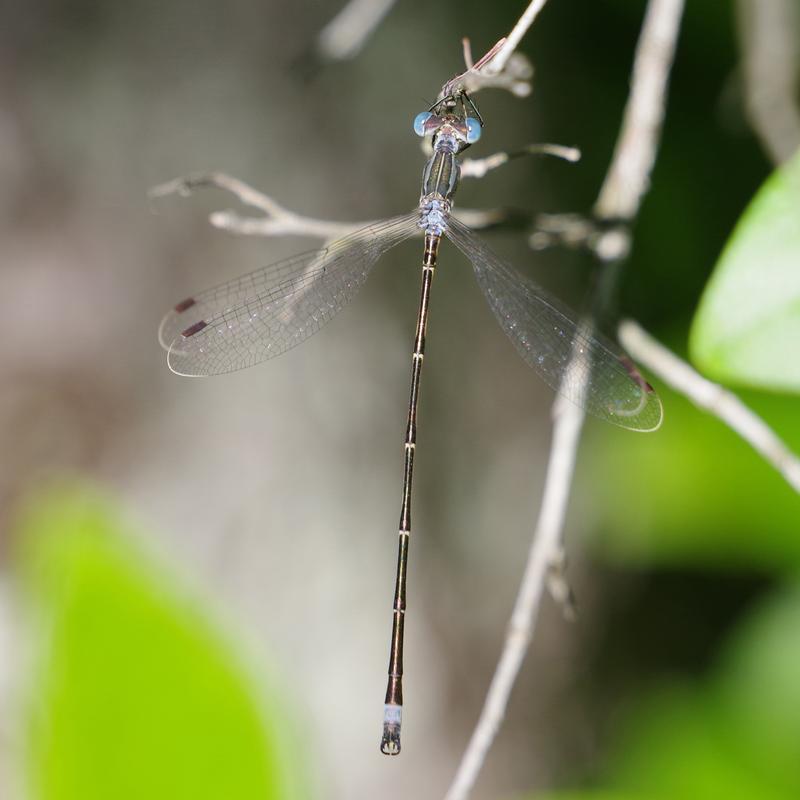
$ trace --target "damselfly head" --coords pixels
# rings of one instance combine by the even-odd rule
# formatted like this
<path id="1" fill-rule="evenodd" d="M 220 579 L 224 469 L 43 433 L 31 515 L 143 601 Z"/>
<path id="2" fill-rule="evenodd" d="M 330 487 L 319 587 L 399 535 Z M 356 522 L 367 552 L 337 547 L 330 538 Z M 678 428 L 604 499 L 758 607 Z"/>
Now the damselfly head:
<path id="1" fill-rule="evenodd" d="M 482 132 L 482 126 L 480 121 L 473 117 L 463 116 L 449 110 L 442 114 L 433 113 L 433 111 L 422 112 L 415 117 L 413 127 L 416 134 L 421 137 L 432 135 L 435 143 L 436 137 L 443 136 L 451 137 L 457 142 L 459 151 L 478 141 Z"/>

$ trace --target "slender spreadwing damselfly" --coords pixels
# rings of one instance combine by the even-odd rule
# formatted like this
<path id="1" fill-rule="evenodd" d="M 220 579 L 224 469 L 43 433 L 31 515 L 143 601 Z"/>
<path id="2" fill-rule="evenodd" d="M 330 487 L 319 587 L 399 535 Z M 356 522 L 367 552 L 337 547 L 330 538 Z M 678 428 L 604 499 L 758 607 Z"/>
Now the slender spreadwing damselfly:
<path id="1" fill-rule="evenodd" d="M 402 705 L 403 648 L 408 551 L 411 528 L 411 492 L 417 430 L 417 410 L 432 282 L 442 237 L 449 239 L 471 263 L 478 283 L 496 318 L 524 360 L 552 388 L 597 417 L 631 430 L 652 431 L 659 427 L 662 417 L 661 401 L 630 360 L 614 343 L 579 323 L 573 312 L 499 258 L 466 226 L 450 214 L 460 172 L 457 156 L 481 137 L 482 121 L 470 99 L 462 92 L 444 98 L 413 121 L 416 134 L 431 138 L 433 153 L 424 168 L 419 206 L 411 213 L 373 223 L 318 250 L 286 259 L 181 301 L 166 315 L 159 329 L 159 339 L 168 352 L 168 365 L 178 375 L 203 376 L 233 372 L 282 354 L 314 334 L 353 298 L 382 254 L 421 231 L 424 236 L 421 294 L 413 349 L 410 398 L 404 444 L 404 466 L 391 641 L 381 749 L 384 754 L 399 754 Z"/>

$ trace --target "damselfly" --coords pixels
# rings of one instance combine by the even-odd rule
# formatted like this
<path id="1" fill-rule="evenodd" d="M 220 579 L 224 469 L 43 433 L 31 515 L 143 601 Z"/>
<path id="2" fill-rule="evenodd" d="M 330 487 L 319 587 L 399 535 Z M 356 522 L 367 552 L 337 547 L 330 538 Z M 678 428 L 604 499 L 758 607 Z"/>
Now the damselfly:
<path id="1" fill-rule="evenodd" d="M 225 373 L 248 367 L 285 352 L 314 334 L 353 298 L 382 254 L 422 230 L 424 237 L 421 295 L 412 358 L 411 388 L 404 447 L 404 467 L 391 642 L 381 751 L 393 755 L 400 751 L 404 630 L 408 549 L 411 529 L 411 492 L 417 429 L 417 409 L 432 282 L 442 238 L 447 237 L 470 261 L 479 284 L 497 320 L 523 358 L 547 384 L 595 416 L 628 429 L 649 432 L 659 427 L 663 415 L 660 400 L 626 355 L 612 342 L 577 322 L 575 314 L 495 255 L 473 232 L 450 214 L 460 172 L 457 156 L 481 137 L 482 120 L 468 97 L 462 92 L 445 98 L 414 119 L 414 130 L 421 137 L 431 136 L 433 152 L 424 169 L 419 207 L 409 214 L 377 222 L 340 239 L 323 249 L 287 259 L 181 301 L 166 315 L 159 329 L 160 342 L 168 351 L 168 366 L 179 375 L 202 376 Z"/>

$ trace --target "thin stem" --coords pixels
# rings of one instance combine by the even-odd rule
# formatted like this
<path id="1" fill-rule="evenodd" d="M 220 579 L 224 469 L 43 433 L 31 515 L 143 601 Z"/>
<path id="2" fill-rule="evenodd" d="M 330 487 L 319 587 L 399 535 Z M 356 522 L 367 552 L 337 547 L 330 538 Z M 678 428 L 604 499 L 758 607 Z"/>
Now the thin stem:
<path id="1" fill-rule="evenodd" d="M 370 225 L 373 221 L 349 222 L 345 223 L 308 217 L 289 210 L 270 197 L 241 180 L 220 172 L 198 173 L 174 179 L 152 188 L 148 194 L 153 200 L 175 194 L 186 197 L 196 188 L 217 188 L 231 193 L 242 203 L 263 212 L 263 217 L 243 216 L 231 210 L 215 211 L 208 218 L 213 226 L 235 234 L 268 237 L 287 235 L 306 236 L 318 238 L 324 241 L 335 239 Z M 471 228 L 480 229 L 500 225 L 509 218 L 510 212 L 503 209 L 480 209 L 458 208 L 452 213 Z"/>
<path id="2" fill-rule="evenodd" d="M 470 44 L 467 39 L 462 40 L 466 70 L 445 82 L 437 96 L 441 99 L 462 93 L 474 94 L 484 88 L 496 88 L 505 89 L 519 97 L 527 96 L 531 91 L 531 79 L 534 71 L 526 57 L 518 53 L 512 61 L 509 56 L 514 55 L 513 49 L 507 49 L 507 37 L 496 42 L 478 61 L 473 63 Z M 497 54 L 504 50 L 507 54 L 501 66 L 495 66 Z"/>
<path id="3" fill-rule="evenodd" d="M 542 504 L 530 548 L 525 572 L 518 593 L 504 646 L 477 724 L 445 800 L 464 800 L 470 793 L 501 724 L 512 689 L 534 631 L 549 570 L 562 551 L 562 532 L 584 412 L 559 397 L 553 406 L 554 428 Z M 656 152 L 666 100 L 666 88 L 683 8 L 683 0 L 650 0 L 637 47 L 633 70 L 632 84 L 616 149 L 595 209 L 597 216 L 632 219 L 637 212 L 648 183 Z M 574 358 L 567 370 L 566 379 L 587 380 L 587 375 L 573 376 L 579 362 Z M 626 256 L 627 248 L 615 250 L 617 263 Z"/>
<path id="4" fill-rule="evenodd" d="M 461 800 L 468 797 L 503 720 L 510 692 L 515 682 L 534 632 L 553 554 L 557 550 L 566 510 L 584 414 L 580 408 L 559 397 L 553 407 L 554 427 L 541 508 L 525 569 L 510 620 L 502 652 L 490 684 L 479 719 L 455 777 L 446 795 L 446 800 Z"/>
<path id="5" fill-rule="evenodd" d="M 648 4 L 633 67 L 633 80 L 613 158 L 594 208 L 595 215 L 602 219 L 634 219 L 649 185 L 650 177 L 654 163 L 666 106 L 665 100 L 669 73 L 673 60 L 684 0 L 656 0 Z"/>
<path id="6" fill-rule="evenodd" d="M 501 47 L 486 68 L 487 72 L 496 74 L 501 72 L 525 35 L 546 3 L 546 0 L 532 0 L 507 37 Z"/>
<path id="7" fill-rule="evenodd" d="M 188 197 L 195 188 L 218 188 L 231 193 L 245 205 L 260 211 L 265 215 L 259 218 L 244 217 L 232 211 L 216 212 L 210 215 L 210 223 L 216 227 L 240 234 L 268 236 L 291 235 L 311 236 L 326 240 L 343 236 L 370 223 L 343 223 L 317 219 L 297 214 L 287 209 L 272 198 L 240 180 L 221 172 L 193 174 L 171 180 L 149 190 L 150 198 L 160 198 L 175 194 Z"/>
<path id="8" fill-rule="evenodd" d="M 619 340 L 632 356 L 671 387 L 685 396 L 698 406 L 722 420 L 746 441 L 769 463 L 779 472 L 794 490 L 800 493 L 800 460 L 765 422 L 749 408 L 733 393 L 701 376 L 687 363 L 662 345 L 635 322 L 627 319 L 618 326 Z"/>
<path id="9" fill-rule="evenodd" d="M 317 46 L 320 55 L 331 60 L 345 60 L 354 58 L 361 50 L 371 35 L 394 5 L 397 0 L 350 0 L 332 20 L 323 28 L 318 37 Z"/>
<path id="10" fill-rule="evenodd" d="M 798 104 L 798 89 L 800 53 L 797 37 L 800 26 L 800 16 L 796 0 L 738 0 L 737 11 L 745 100 L 745 106 L 753 128 L 773 162 L 781 163 L 791 157 L 800 145 L 800 108 Z"/>
<path id="11" fill-rule="evenodd" d="M 480 159 L 464 159 L 461 163 L 461 177 L 482 178 L 490 171 L 503 166 L 511 160 L 528 155 L 550 155 L 574 163 L 580 160 L 581 152 L 578 148 L 554 144 L 545 143 L 541 144 L 532 144 L 517 151 L 507 152 L 501 151 Z"/>

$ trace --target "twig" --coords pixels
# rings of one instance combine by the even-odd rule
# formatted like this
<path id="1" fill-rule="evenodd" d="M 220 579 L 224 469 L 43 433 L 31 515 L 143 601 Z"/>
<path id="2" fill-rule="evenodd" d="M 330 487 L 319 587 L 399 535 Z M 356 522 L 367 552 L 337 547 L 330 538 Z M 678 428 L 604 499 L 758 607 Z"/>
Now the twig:
<path id="1" fill-rule="evenodd" d="M 559 397 L 553 405 L 554 428 L 542 503 L 525 570 L 513 611 L 508 634 L 478 722 L 445 799 L 464 800 L 470 793 L 505 714 L 509 697 L 534 631 L 550 566 L 561 551 L 561 540 L 567 503 L 584 414 L 582 410 Z M 595 207 L 595 214 L 603 218 L 622 218 L 630 220 L 635 216 L 646 188 L 654 160 L 666 98 L 666 88 L 683 8 L 683 0 L 650 0 L 647 9 L 635 56 L 632 83 L 619 138 L 608 174 Z M 566 371 L 568 380 L 577 363 L 574 359 Z"/>
<path id="2" fill-rule="evenodd" d="M 793 155 L 800 145 L 800 110 L 798 106 L 798 64 L 800 60 L 800 49 L 797 38 L 800 31 L 800 14 L 795 0 L 739 0 L 737 7 L 738 26 L 742 52 L 742 68 L 746 109 L 752 125 L 774 163 L 781 163 Z"/>
<path id="3" fill-rule="evenodd" d="M 519 97 L 524 97 L 530 94 L 533 68 L 529 60 L 523 54 L 514 52 L 514 47 L 508 48 L 508 38 L 504 37 L 497 42 L 478 61 L 473 63 L 470 42 L 466 37 L 462 41 L 466 70 L 445 82 L 438 96 L 440 100 L 444 98 L 463 93 L 474 94 L 484 88 L 496 88 L 505 89 Z M 497 57 L 502 51 L 506 54 L 501 65 L 497 61 Z"/>
<path id="4" fill-rule="evenodd" d="M 628 225 L 620 221 L 600 220 L 572 213 L 541 214 L 537 217 L 535 229 L 529 238 L 529 244 L 535 251 L 558 245 L 572 249 L 587 249 L 603 263 L 616 263 L 624 260 L 630 252 L 631 244 L 631 235 Z"/>
<path id="5" fill-rule="evenodd" d="M 499 50 L 487 66 L 486 71 L 490 74 L 497 74 L 503 71 L 524 36 L 546 3 L 546 0 L 533 0 L 519 19 Z"/>
<path id="6" fill-rule="evenodd" d="M 327 241 L 346 235 L 369 225 L 374 221 L 339 222 L 313 218 L 298 214 L 286 208 L 270 197 L 241 180 L 220 172 L 194 174 L 174 179 L 152 188 L 148 194 L 153 199 L 161 198 L 174 194 L 187 197 L 197 188 L 216 188 L 229 192 L 245 205 L 260 211 L 265 215 L 260 217 L 244 216 L 232 210 L 212 212 L 208 218 L 214 227 L 239 235 L 270 237 L 288 235 L 315 237 Z M 512 213 L 505 209 L 480 209 L 458 208 L 453 211 L 454 216 L 472 228 L 483 229 L 498 225 L 508 220 Z"/>
<path id="7" fill-rule="evenodd" d="M 672 63 L 683 6 L 683 0 L 659 0 L 648 4 L 640 40 L 637 48 L 633 69 L 634 78 L 624 114 L 621 134 L 618 139 L 611 166 L 603 184 L 593 212 L 600 219 L 633 219 L 637 213 L 643 196 L 647 190 L 654 162 L 665 109 L 665 97 L 670 68 Z"/>
<path id="8" fill-rule="evenodd" d="M 628 223 L 636 216 L 649 184 L 665 110 L 665 97 L 669 73 L 673 58 L 684 0 L 662 0 L 648 5 L 639 45 L 636 52 L 633 69 L 634 78 L 623 118 L 622 129 L 617 141 L 612 161 L 593 209 L 594 220 L 572 214 L 542 215 L 538 221 L 537 230 L 531 237 L 532 248 L 539 249 L 558 243 L 571 247 L 588 247 L 603 263 L 622 261 L 630 253 L 631 237 L 627 224 L 606 225 L 608 221 Z"/>
<path id="9" fill-rule="evenodd" d="M 510 691 L 516 679 L 532 638 L 553 555 L 557 549 L 566 509 L 584 415 L 581 409 L 559 396 L 552 407 L 555 424 L 546 475 L 543 497 L 533 546 L 530 551 L 507 631 L 502 652 L 491 681 L 480 717 L 455 777 L 446 795 L 446 800 L 461 800 L 468 797 L 504 717 Z"/>
<path id="10" fill-rule="evenodd" d="M 549 155 L 560 158 L 573 163 L 579 161 L 582 155 L 578 148 L 552 144 L 532 144 L 520 150 L 509 152 L 498 152 L 480 159 L 473 159 L 465 158 L 461 163 L 461 178 L 467 177 L 482 178 L 490 171 L 504 165 L 513 159 L 529 155 Z"/>
<path id="11" fill-rule="evenodd" d="M 718 417 L 749 443 L 759 454 L 779 472 L 794 490 L 800 493 L 800 460 L 765 422 L 750 409 L 733 393 L 701 376 L 687 363 L 662 345 L 635 322 L 626 319 L 619 325 L 618 332 L 621 343 L 632 356 L 674 389 L 687 397 L 697 406 Z"/>
<path id="12" fill-rule="evenodd" d="M 148 195 L 152 198 L 161 198 L 174 193 L 186 197 L 196 188 L 214 187 L 230 192 L 245 205 L 263 212 L 264 218 L 244 218 L 232 211 L 215 212 L 210 215 L 211 224 L 222 229 L 241 234 L 266 236 L 295 235 L 311 236 L 326 240 L 342 236 L 370 223 L 343 223 L 316 219 L 297 214 L 287 209 L 273 199 L 240 180 L 220 172 L 194 174 L 169 181 L 151 189 Z"/>
<path id="13" fill-rule="evenodd" d="M 240 180 L 221 172 L 195 174 L 175 179 L 155 187 L 148 192 L 152 199 L 174 194 L 188 196 L 194 188 L 215 187 L 233 193 L 243 204 L 263 212 L 263 217 L 245 217 L 231 210 L 213 212 L 209 219 L 213 226 L 236 234 L 261 236 L 302 235 L 328 240 L 342 236 L 370 223 L 343 223 L 312 218 L 290 211 L 273 199 Z M 533 0 L 510 34 L 513 44 L 503 38 L 473 65 L 468 39 L 463 41 L 466 71 L 446 84 L 476 91 L 480 88 L 505 88 L 521 97 L 529 93 L 532 68 L 525 58 L 510 60 L 515 48 L 547 0 Z M 320 33 L 319 47 L 322 54 L 332 58 L 353 57 L 396 0 L 352 0 Z M 491 170 L 520 155 L 538 152 L 559 156 L 568 160 L 577 160 L 581 155 L 576 149 L 552 145 L 533 145 L 525 150 L 513 153 L 501 153 L 479 160 L 466 160 L 463 173 L 467 177 L 481 177 Z M 492 226 L 503 220 L 506 212 L 495 208 L 483 211 L 459 209 L 454 214 L 476 228 Z"/>
<path id="14" fill-rule="evenodd" d="M 357 223 L 341 223 L 325 220 L 319 220 L 298 216 L 281 215 L 273 218 L 256 218 L 243 216 L 232 210 L 212 212 L 208 219 L 214 227 L 241 235 L 271 236 L 294 235 L 316 237 L 326 241 L 338 238 L 369 224 L 369 222 Z"/>
<path id="15" fill-rule="evenodd" d="M 397 0 L 350 0 L 346 6 L 325 26 L 319 34 L 317 42 L 317 49 L 320 55 L 331 60 L 345 60 L 353 58 L 359 53 L 370 36 L 394 5 Z"/>
<path id="16" fill-rule="evenodd" d="M 467 70 L 451 79 L 444 84 L 439 94 L 439 99 L 455 93 L 464 92 L 473 95 L 483 89 L 489 88 L 506 90 L 517 97 L 527 97 L 531 92 L 531 83 L 534 72 L 533 67 L 527 57 L 520 53 L 514 53 L 501 72 L 490 72 L 481 68 L 480 64 L 485 64 L 488 54 L 475 65 L 469 66 Z"/>
<path id="17" fill-rule="evenodd" d="M 473 64 L 469 40 L 463 39 L 464 59 L 467 70 L 444 83 L 439 95 L 440 99 L 459 92 L 475 93 L 486 88 L 502 88 L 521 98 L 530 94 L 533 68 L 528 59 L 523 54 L 516 52 L 519 43 L 545 4 L 547 0 L 532 0 L 507 37 L 500 40 L 477 62 Z"/>

